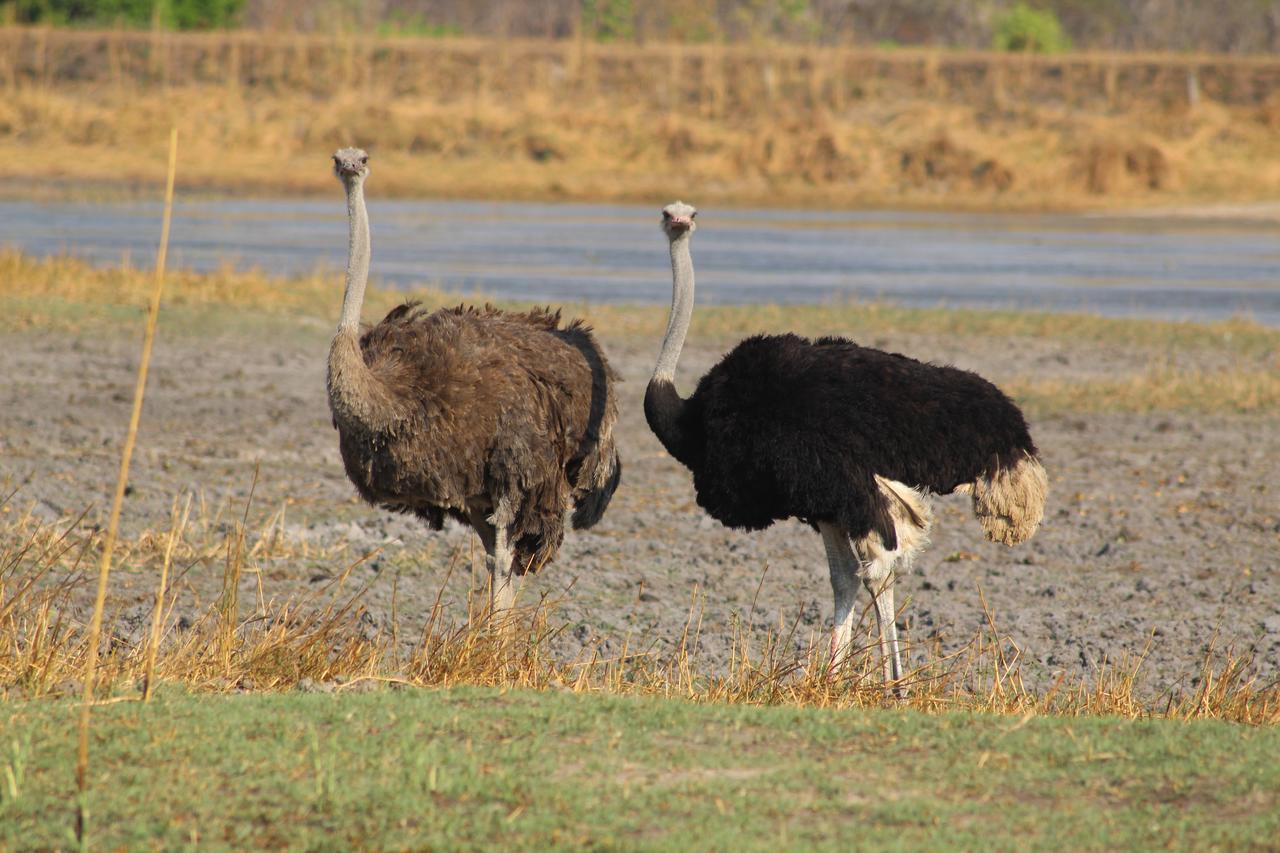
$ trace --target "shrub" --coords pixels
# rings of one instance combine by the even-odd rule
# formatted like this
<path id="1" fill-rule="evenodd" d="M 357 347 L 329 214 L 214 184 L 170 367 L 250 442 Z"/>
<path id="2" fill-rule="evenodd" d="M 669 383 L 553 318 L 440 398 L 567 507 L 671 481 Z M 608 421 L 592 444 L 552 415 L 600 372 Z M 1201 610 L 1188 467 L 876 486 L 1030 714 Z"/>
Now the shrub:
<path id="1" fill-rule="evenodd" d="M 17 20 L 25 23 L 70 24 L 111 24 L 118 23 L 147 28 L 156 22 L 163 27 L 183 30 L 225 28 L 236 25 L 246 0 L 17 0 L 11 5 Z M 0 6 L 10 6 L 0 2 Z"/>
<path id="2" fill-rule="evenodd" d="M 1038 10 L 1020 2 L 997 18 L 993 43 L 997 50 L 1045 53 L 1056 53 L 1071 49 L 1071 40 L 1064 32 L 1057 16 L 1050 10 Z"/>
<path id="3" fill-rule="evenodd" d="M 587 32 L 602 42 L 634 40 L 636 15 L 633 0 L 582 0 L 582 19 Z"/>

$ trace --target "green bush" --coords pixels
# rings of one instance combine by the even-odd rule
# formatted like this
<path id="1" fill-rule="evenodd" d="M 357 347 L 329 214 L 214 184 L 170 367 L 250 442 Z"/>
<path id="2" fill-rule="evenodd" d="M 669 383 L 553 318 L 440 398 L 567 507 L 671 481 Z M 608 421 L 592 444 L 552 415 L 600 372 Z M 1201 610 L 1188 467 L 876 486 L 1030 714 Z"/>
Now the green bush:
<path id="1" fill-rule="evenodd" d="M 582 0 L 582 19 L 586 32 L 599 41 L 634 41 L 636 15 L 633 0 Z"/>
<path id="2" fill-rule="evenodd" d="M 997 18 L 993 43 L 996 50 L 1043 53 L 1058 53 L 1072 48 L 1071 40 L 1063 31 L 1060 21 L 1053 11 L 1034 9 L 1021 2 Z"/>
<path id="3" fill-rule="evenodd" d="M 405 37 L 432 39 L 455 37 L 464 35 L 462 28 L 454 24 L 432 24 L 426 17 L 393 9 L 377 26 L 377 33 L 382 36 Z"/>
<path id="4" fill-rule="evenodd" d="M 125 24 L 129 26 L 146 27 L 157 24 L 165 28 L 185 30 L 223 28 L 237 25 L 245 0 L 17 0 L 7 5 L 14 10 L 16 20 L 26 23 L 43 23 L 57 25 Z"/>

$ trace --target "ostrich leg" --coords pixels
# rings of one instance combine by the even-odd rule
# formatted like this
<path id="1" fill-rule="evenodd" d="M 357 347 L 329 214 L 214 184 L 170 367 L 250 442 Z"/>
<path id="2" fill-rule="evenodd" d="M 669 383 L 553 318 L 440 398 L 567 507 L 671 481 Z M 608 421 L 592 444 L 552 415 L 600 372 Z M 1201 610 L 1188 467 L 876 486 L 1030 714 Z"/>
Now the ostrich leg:
<path id="1" fill-rule="evenodd" d="M 886 680 L 895 684 L 894 691 L 899 698 L 906 697 L 906 688 L 896 684 L 902 678 L 902 670 L 896 625 L 896 610 L 894 602 L 894 581 L 893 564 L 899 553 L 880 551 L 869 559 L 863 559 L 860 573 L 864 585 L 873 597 L 880 638 L 880 645 Z"/>
<path id="2" fill-rule="evenodd" d="M 488 618 L 493 619 L 514 606 L 515 580 L 512 570 L 514 554 L 509 542 L 509 534 L 506 528 L 492 524 L 481 510 L 472 510 L 470 523 L 482 542 L 485 555 L 484 560 L 488 573 Z"/>
<path id="3" fill-rule="evenodd" d="M 515 579 L 513 572 L 514 551 L 509 540 L 509 530 L 504 526 L 497 526 L 495 530 L 494 543 L 489 562 L 490 580 L 490 604 L 491 618 L 496 618 L 510 611 L 514 605 L 515 597 Z"/>
<path id="4" fill-rule="evenodd" d="M 822 535 L 829 565 L 834 602 L 834 619 L 830 665 L 832 672 L 847 658 L 850 651 L 857 587 L 858 564 L 852 551 L 847 533 L 842 527 L 830 522 L 820 522 L 818 526 Z"/>

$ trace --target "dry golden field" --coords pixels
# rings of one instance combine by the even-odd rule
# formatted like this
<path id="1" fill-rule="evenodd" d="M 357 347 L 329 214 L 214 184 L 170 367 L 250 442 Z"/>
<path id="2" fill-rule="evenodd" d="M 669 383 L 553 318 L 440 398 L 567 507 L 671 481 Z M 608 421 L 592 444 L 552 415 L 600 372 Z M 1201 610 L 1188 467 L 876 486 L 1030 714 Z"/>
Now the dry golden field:
<path id="1" fill-rule="evenodd" d="M 181 34 L 3 28 L 0 32 L 0 167 L 12 193 L 36 194 L 95 186 L 112 192 L 160 183 L 168 127 L 176 123 L 183 137 L 181 188 L 273 194 L 329 190 L 328 178 L 314 166 L 338 145 L 357 144 L 376 152 L 380 191 L 398 195 L 653 201 L 684 193 L 709 203 L 1051 208 L 1055 209 L 1270 200 L 1280 188 L 1280 97 L 1273 96 L 1280 61 L 1205 56 L 1082 54 L 1049 57 L 937 51 L 698 45 L 602 45 L 578 41 L 356 39 L 253 33 Z"/>

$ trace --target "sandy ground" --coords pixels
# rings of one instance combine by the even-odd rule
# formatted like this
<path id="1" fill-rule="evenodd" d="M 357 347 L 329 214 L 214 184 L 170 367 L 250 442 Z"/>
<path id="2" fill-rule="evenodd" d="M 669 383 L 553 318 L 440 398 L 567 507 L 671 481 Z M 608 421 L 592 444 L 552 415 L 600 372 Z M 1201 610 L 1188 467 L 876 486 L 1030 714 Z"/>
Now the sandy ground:
<path id="1" fill-rule="evenodd" d="M 1028 682 L 1042 687 L 1062 672 L 1082 675 L 1109 658 L 1150 648 L 1147 670 L 1152 691 L 1191 680 L 1210 641 L 1254 652 L 1261 673 L 1275 676 L 1280 650 L 1280 433 L 1272 416 L 1120 415 L 1043 417 L 1031 424 L 1052 481 L 1045 523 L 1035 539 L 1012 550 L 986 542 L 963 497 L 936 498 L 932 546 L 899 583 L 902 627 L 916 644 L 937 637 L 945 648 L 959 647 L 983 628 L 983 593 L 1002 628 L 1023 650 Z M 219 525 L 240 513 L 258 462 L 262 466 L 253 516 L 259 520 L 287 503 L 284 528 L 295 555 L 261 563 L 266 593 L 279 599 L 311 590 L 356 556 L 381 548 L 354 578 L 373 581 L 366 598 L 373 624 L 388 625 L 395 574 L 401 637 L 415 639 L 452 563 L 456 566 L 442 597 L 451 618 L 464 618 L 472 535 L 456 525 L 436 535 L 404 518 L 361 505 L 343 475 L 324 394 L 324 329 L 254 330 L 160 335 L 125 515 L 126 533 L 165 527 L 172 497 L 193 490 Z M 557 641 L 566 656 L 591 646 L 669 649 L 680 639 L 694 601 L 702 601 L 701 661 L 710 669 L 724 664 L 736 623 L 762 633 L 798 622 L 799 642 L 822 635 L 831 621 L 831 596 L 820 538 L 796 521 L 750 535 L 724 529 L 696 508 L 689 474 L 665 454 L 644 423 L 640 400 L 658 342 L 603 338 L 613 363 L 624 374 L 619 439 L 626 465 L 624 479 L 606 519 L 592 531 L 570 534 L 559 559 L 525 585 L 524 601 L 545 594 L 561 600 L 555 618 L 570 624 Z M 138 341 L 131 334 L 5 333 L 0 354 L 0 480 L 23 485 L 15 502 L 53 519 L 93 506 L 90 519 L 105 519 L 129 406 Z M 1080 347 L 1064 341 L 954 341 L 891 335 L 868 343 L 977 370 L 996 380 L 1029 373 L 1079 378 L 1131 369 L 1135 355 L 1124 347 Z M 126 568 L 115 575 L 110 603 L 126 627 L 142 623 L 154 578 Z M 221 561 L 209 559 L 187 571 L 181 616 L 207 606 L 221 586 Z M 691 342 L 679 374 L 685 391 L 726 345 Z M 343 549 L 322 559 L 296 555 L 303 547 Z M 246 576 L 244 600 L 252 601 L 257 580 Z M 1185 355 L 1186 366 L 1214 366 Z"/>

